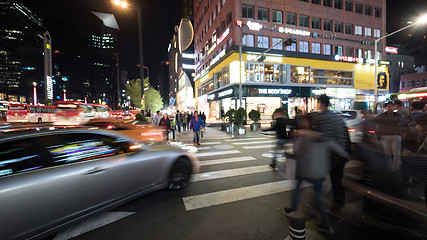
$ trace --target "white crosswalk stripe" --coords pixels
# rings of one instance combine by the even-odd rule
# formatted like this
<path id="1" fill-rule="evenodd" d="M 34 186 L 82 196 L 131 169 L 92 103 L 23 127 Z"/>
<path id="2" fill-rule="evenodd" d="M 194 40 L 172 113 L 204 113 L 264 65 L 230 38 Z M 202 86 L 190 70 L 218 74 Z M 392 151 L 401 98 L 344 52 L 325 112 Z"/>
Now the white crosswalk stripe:
<path id="1" fill-rule="evenodd" d="M 241 153 L 239 150 L 227 150 L 225 151 L 220 151 L 208 152 L 196 153 L 196 156 L 199 157 L 211 156 L 222 155 L 234 154 Z"/>
<path id="2" fill-rule="evenodd" d="M 272 171 L 270 167 L 266 165 L 261 165 L 263 166 L 258 166 L 242 168 L 233 169 L 218 171 L 208 172 L 204 173 L 194 174 L 193 177 L 192 181 L 195 182 L 209 180 L 223 178 L 229 177 L 246 175 L 251 174 L 265 172 Z"/>
<path id="3" fill-rule="evenodd" d="M 228 142 L 243 141 L 248 141 L 257 140 L 268 139 L 270 138 L 263 137 L 261 138 L 248 138 L 234 139 L 224 140 Z"/>
<path id="4" fill-rule="evenodd" d="M 188 211 L 217 205 L 239 201 L 273 194 L 288 191 L 294 189 L 294 181 L 288 180 L 281 181 L 262 184 L 239 188 L 221 191 L 198 195 L 191 196 L 183 198 L 183 202 L 186 210 Z M 303 187 L 311 186 L 309 184 L 303 183 L 302 186 Z"/>
<path id="5" fill-rule="evenodd" d="M 208 160 L 202 161 L 200 162 L 200 166 L 214 165 L 219 164 L 230 163 L 246 161 L 250 161 L 257 160 L 257 158 L 250 156 L 244 156 L 242 157 L 228 158 L 212 160 Z"/>
<path id="6" fill-rule="evenodd" d="M 247 149 L 258 149 L 267 148 L 271 148 L 277 146 L 274 144 L 268 144 L 270 145 L 266 145 L 250 146 L 245 146 L 242 148 Z"/>
<path id="7" fill-rule="evenodd" d="M 209 150 L 213 148 L 211 147 L 208 146 L 204 147 L 197 147 L 198 150 Z"/>
<path id="8" fill-rule="evenodd" d="M 202 142 L 201 145 L 217 145 L 221 144 L 221 142 Z"/>
<path id="9" fill-rule="evenodd" d="M 277 141 L 271 140 L 268 140 L 264 141 L 260 141 L 248 142 L 250 141 L 246 142 L 234 142 L 231 144 L 236 145 L 243 145 L 258 144 L 262 144 L 275 142 Z"/>

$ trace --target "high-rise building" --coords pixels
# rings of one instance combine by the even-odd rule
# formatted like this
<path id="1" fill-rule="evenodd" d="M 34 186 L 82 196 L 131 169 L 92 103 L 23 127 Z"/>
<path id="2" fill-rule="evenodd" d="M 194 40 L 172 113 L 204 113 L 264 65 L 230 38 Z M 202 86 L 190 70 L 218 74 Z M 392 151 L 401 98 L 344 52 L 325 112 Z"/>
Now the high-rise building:
<path id="1" fill-rule="evenodd" d="M 209 119 L 219 119 L 220 108 L 224 107 L 225 111 L 242 107 L 248 112 L 254 109 L 259 110 L 263 119 L 271 119 L 271 115 L 275 108 L 284 107 L 293 117 L 295 107 L 307 112 L 317 108 L 316 96 L 325 93 L 331 97 L 332 108 L 338 109 L 359 107 L 372 109 L 376 84 L 381 100 L 388 91 L 388 78 L 387 67 L 383 65 L 385 41 L 380 41 L 378 45 L 378 55 L 374 56 L 374 41 L 385 34 L 386 24 L 386 0 L 380 0 L 312 0 L 256 1 L 244 0 L 240 1 L 226 0 L 195 0 L 194 5 L 194 14 L 196 69 L 195 85 L 198 109 L 204 112 Z M 375 59 L 379 60 L 378 75 L 375 76 Z"/>
<path id="2" fill-rule="evenodd" d="M 0 1 L 0 100 L 23 102 L 32 102 L 33 88 L 33 82 L 36 83 L 40 100 L 44 98 L 43 59 L 43 24 L 37 7 L 40 1 L 21 0 L 23 1 Z"/>

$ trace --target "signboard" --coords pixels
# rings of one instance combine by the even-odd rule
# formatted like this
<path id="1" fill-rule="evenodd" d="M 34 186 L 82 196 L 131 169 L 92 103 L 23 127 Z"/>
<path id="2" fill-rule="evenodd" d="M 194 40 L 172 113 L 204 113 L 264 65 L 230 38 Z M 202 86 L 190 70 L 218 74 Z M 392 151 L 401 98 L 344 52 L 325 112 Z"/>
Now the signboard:
<path id="1" fill-rule="evenodd" d="M 263 25 L 260 24 L 256 22 L 248 21 L 246 24 L 250 30 L 259 31 L 263 28 Z"/>
<path id="2" fill-rule="evenodd" d="M 266 57 L 265 61 L 269 62 L 273 62 L 282 63 L 282 57 L 266 56 L 264 57 Z M 250 61 L 257 61 L 261 55 L 247 55 L 247 60 Z"/>
<path id="3" fill-rule="evenodd" d="M 53 98 L 53 85 L 52 78 L 51 76 L 47 76 L 46 79 L 47 96 L 47 99 L 52 100 Z"/>
<path id="4" fill-rule="evenodd" d="M 233 89 L 229 89 L 218 93 L 218 97 L 223 97 L 229 95 L 233 93 Z"/>
<path id="5" fill-rule="evenodd" d="M 280 95 L 291 94 L 292 92 L 292 90 L 290 89 L 258 89 L 259 94 L 265 94 L 276 95 Z"/>
<path id="6" fill-rule="evenodd" d="M 282 33 L 293 34 L 293 35 L 310 36 L 311 34 L 311 32 L 303 30 L 287 28 L 279 27 L 278 31 Z"/>
<path id="7" fill-rule="evenodd" d="M 392 47 L 386 46 L 385 50 L 386 52 L 387 53 L 398 54 L 398 48 L 396 47 Z"/>
<path id="8" fill-rule="evenodd" d="M 379 74 L 378 72 L 377 79 L 377 88 L 380 89 L 386 89 L 388 84 L 387 75 L 385 72 L 380 72 Z"/>

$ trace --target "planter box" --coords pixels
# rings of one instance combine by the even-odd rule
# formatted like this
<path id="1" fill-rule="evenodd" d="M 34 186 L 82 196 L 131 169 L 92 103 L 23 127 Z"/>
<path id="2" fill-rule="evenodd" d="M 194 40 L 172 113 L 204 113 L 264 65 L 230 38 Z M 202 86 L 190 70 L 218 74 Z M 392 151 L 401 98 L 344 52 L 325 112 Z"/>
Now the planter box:
<path id="1" fill-rule="evenodd" d="M 241 135 L 245 135 L 246 133 L 246 127 L 239 127 L 238 130 L 238 134 Z"/>
<path id="2" fill-rule="evenodd" d="M 221 123 L 221 131 L 226 131 L 227 127 L 226 123 Z"/>
<path id="3" fill-rule="evenodd" d="M 261 123 L 254 123 L 250 124 L 250 127 L 251 131 L 258 131 L 256 130 L 260 129 Z"/>

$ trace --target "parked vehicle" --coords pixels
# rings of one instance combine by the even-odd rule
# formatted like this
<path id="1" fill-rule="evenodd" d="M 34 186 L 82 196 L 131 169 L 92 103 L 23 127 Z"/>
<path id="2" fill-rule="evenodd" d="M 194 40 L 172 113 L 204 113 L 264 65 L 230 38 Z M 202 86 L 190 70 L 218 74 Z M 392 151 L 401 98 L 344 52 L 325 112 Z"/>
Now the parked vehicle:
<path id="1" fill-rule="evenodd" d="M 115 133 L 107 131 L 83 129 L 65 129 L 60 130 L 37 130 L 32 132 L 27 130 L 19 134 L 15 132 L 0 133 L 0 200 L 1 204 L 0 219 L 2 226 L 0 230 L 0 239 L 29 239 L 40 238 L 53 233 L 68 225 L 82 220 L 93 214 L 110 209 L 140 196 L 161 188 L 182 189 L 189 184 L 191 174 L 198 171 L 198 160 L 194 155 L 185 150 L 158 142 L 149 145 Z"/>

